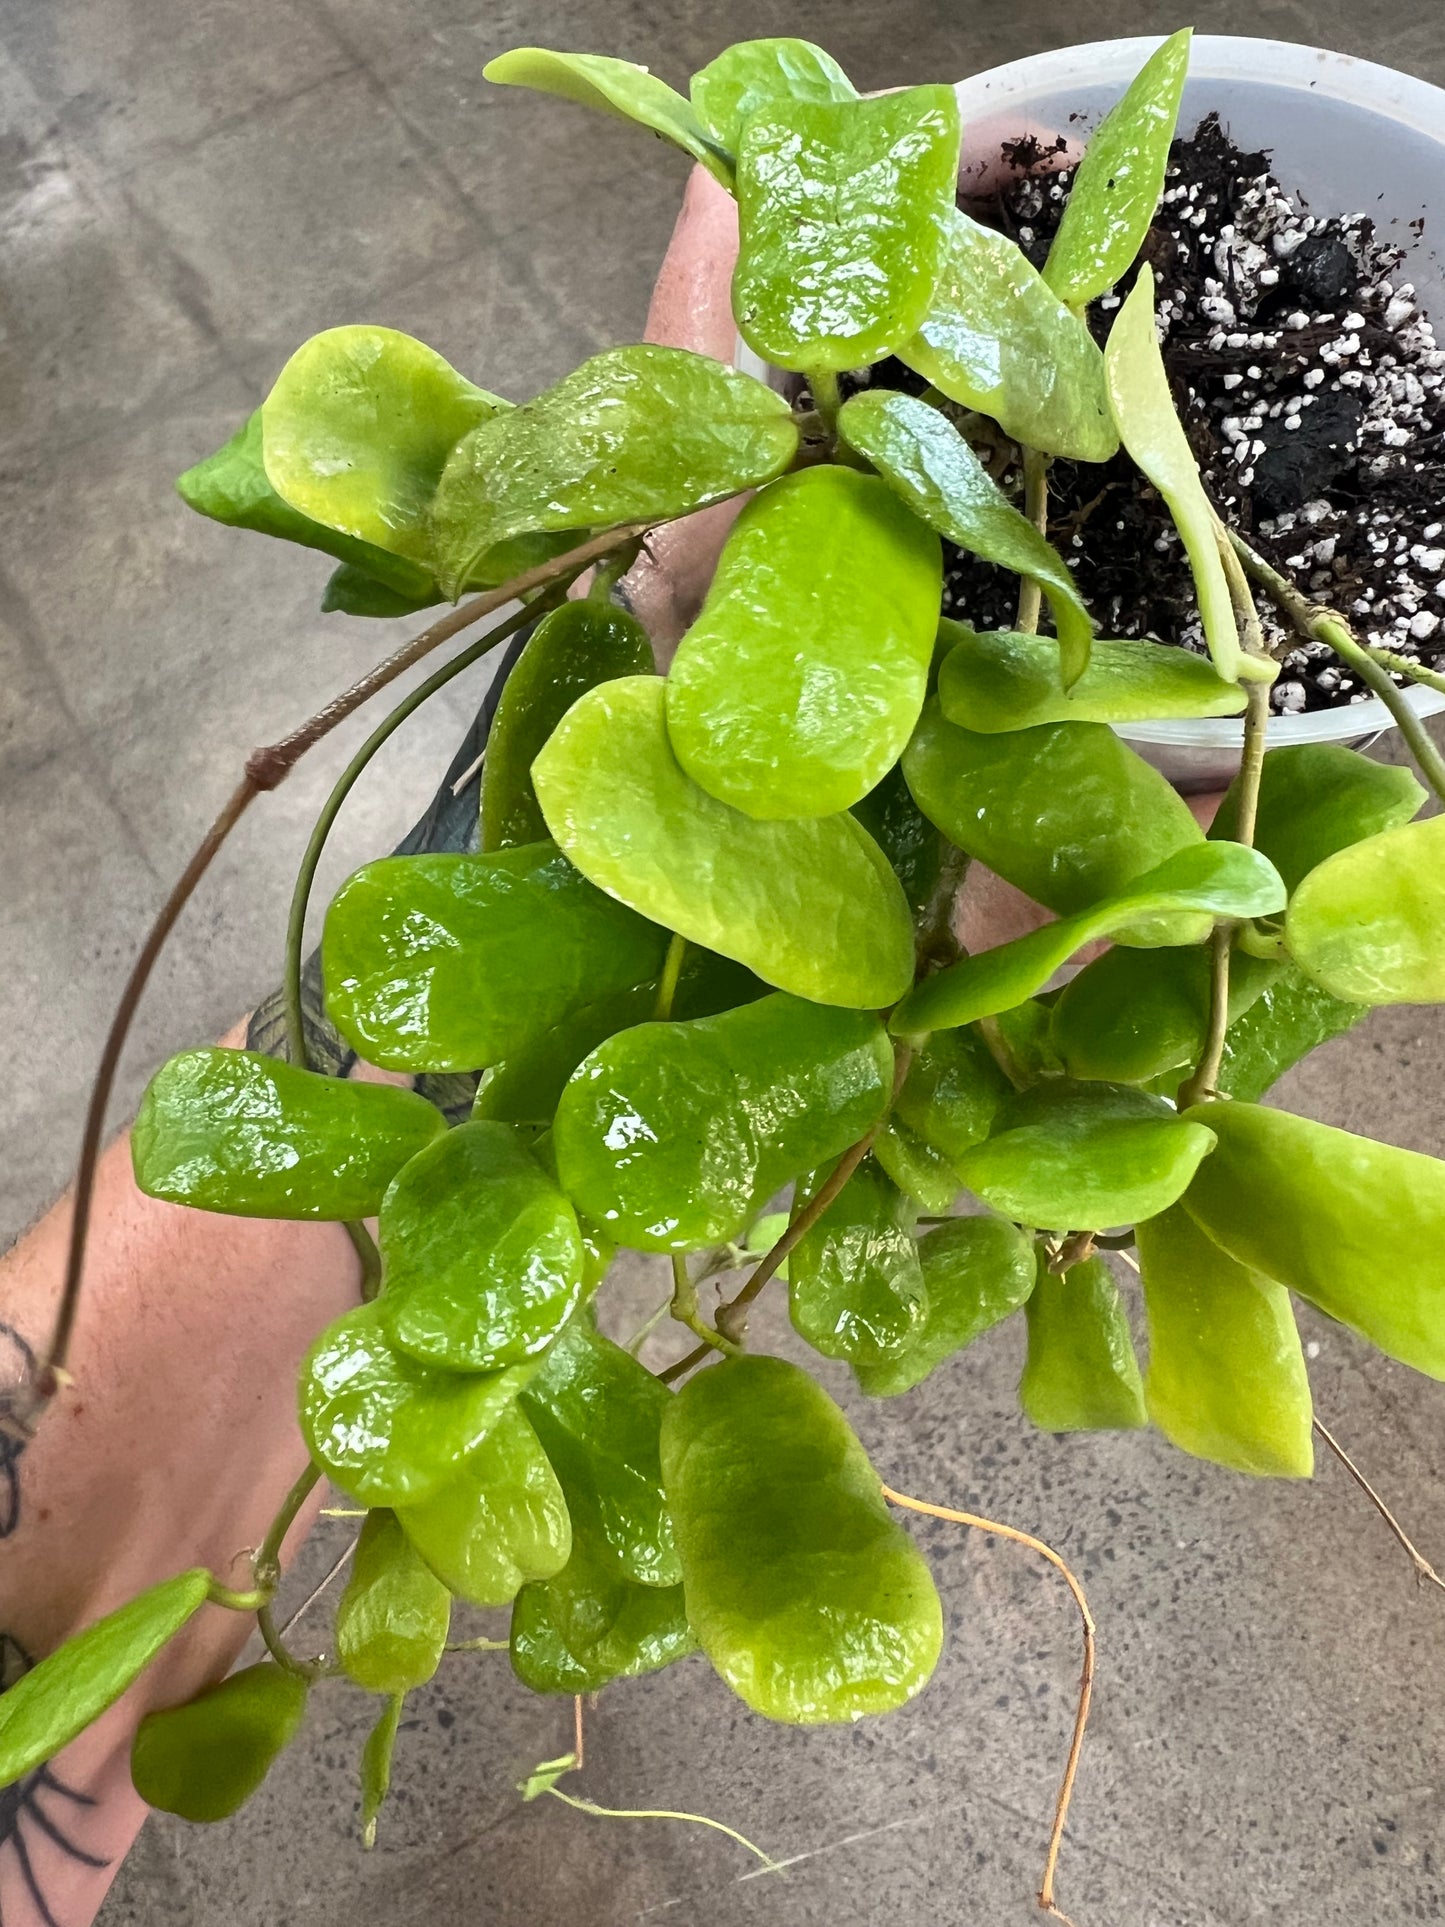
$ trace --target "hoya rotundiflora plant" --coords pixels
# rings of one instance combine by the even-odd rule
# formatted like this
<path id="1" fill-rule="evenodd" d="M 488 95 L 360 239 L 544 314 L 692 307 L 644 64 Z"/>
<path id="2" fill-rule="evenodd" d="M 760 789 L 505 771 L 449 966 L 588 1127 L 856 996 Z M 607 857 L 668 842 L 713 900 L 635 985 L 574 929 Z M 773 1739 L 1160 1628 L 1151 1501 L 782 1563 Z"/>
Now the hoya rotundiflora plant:
<path id="1" fill-rule="evenodd" d="M 378 1697 L 362 1768 L 364 1834 L 374 1835 L 402 1704 L 448 1650 L 452 1601 L 511 1609 L 510 1665 L 536 1692 L 583 1695 L 700 1650 L 752 1710 L 782 1722 L 843 1721 L 896 1709 L 926 1685 L 943 1638 L 935 1584 L 840 1409 L 805 1370 L 749 1346 L 748 1307 L 776 1278 L 800 1338 L 878 1397 L 903 1396 L 986 1330 L 1020 1311 L 1028 1324 L 1021 1408 L 1050 1431 L 1154 1425 L 1180 1448 L 1256 1477 L 1311 1473 L 1312 1407 L 1291 1292 L 1424 1374 L 1445 1377 L 1445 1164 L 1259 1104 L 1283 1070 L 1379 1003 L 1445 1001 L 1445 817 L 1416 821 L 1428 792 L 1411 774 L 1337 747 L 1266 747 L 1271 680 L 1256 590 L 1389 703 L 1431 789 L 1445 797 L 1445 768 L 1380 657 L 1221 523 L 1201 483 L 1159 356 L 1150 268 L 1134 264 L 1160 195 L 1189 54 L 1183 33 L 1165 41 L 1090 142 L 1044 271 L 956 205 L 960 125 L 947 85 L 863 97 L 825 53 L 794 39 L 736 45 L 693 77 L 687 99 L 629 62 L 522 49 L 487 72 L 625 116 L 680 146 L 736 196 L 742 242 L 732 290 L 739 331 L 765 362 L 801 376 L 797 403 L 733 368 L 666 346 L 614 348 L 515 407 L 396 331 L 341 326 L 304 343 L 236 437 L 180 480 L 201 513 L 331 555 L 324 607 L 370 616 L 458 605 L 287 739 L 258 752 L 165 909 L 128 985 L 96 1084 L 60 1319 L 29 1391 L 30 1424 L 66 1389 L 96 1148 L 125 1027 L 165 933 L 232 823 L 340 718 L 467 626 L 502 614 L 386 717 L 339 779 L 303 858 L 286 940 L 286 1052 L 186 1050 L 156 1074 L 132 1133 L 136 1180 L 149 1195 L 219 1213 L 346 1222 L 363 1261 L 363 1300 L 315 1340 L 298 1391 L 309 1461 L 238 1591 L 204 1570 L 178 1574 L 68 1642 L 0 1698 L 0 1786 L 53 1757 L 207 1606 L 256 1615 L 270 1657 L 140 1725 L 132 1773 L 146 1800 L 199 1821 L 235 1812 L 336 1674 Z M 434 689 L 529 624 L 486 748 L 475 850 L 386 857 L 352 875 L 328 907 L 320 956 L 327 1018 L 359 1055 L 423 1088 L 350 1083 L 309 1068 L 301 968 L 309 890 L 330 825 L 373 751 Z M 1100 637 L 1048 534 L 1048 462 L 1106 462 L 1123 446 L 1168 505 L 1190 559 L 1209 653 Z M 705 603 L 666 673 L 612 588 L 657 525 L 746 493 Z M 365 1517 L 324 1660 L 292 1651 L 272 1616 L 285 1532 L 322 1478 Z M 1110 724 L 1242 715 L 1240 772 L 1210 832 Z M 605 1335 L 608 1267 L 618 1247 L 670 1260 L 678 1356 L 656 1375 Z M 974 956 L 959 953 L 954 900 L 975 859 L 1057 914 L 1045 928 Z M 941 618 L 941 537 L 1019 576 L 1017 627 L 987 634 Z M 1085 1689 L 1039 1897 L 1048 1911 L 1092 1670 L 1089 1611 L 1058 1557 L 1018 1532 L 1067 1573 L 1086 1622 Z M 1150 1343 L 1142 1374 L 1105 1249 L 1140 1271 Z M 841 379 L 891 356 L 923 378 L 922 394 Z M 1015 449 L 1021 503 L 991 476 L 1001 433 Z M 1127 285 L 1101 349 L 1089 304 Z M 463 1122 L 424 1093 L 466 1075 Z M 1062 966 L 1102 938 L 1111 946 L 1055 989 Z M 572 1757 L 541 1768 L 525 1791 L 551 1791 Z"/>

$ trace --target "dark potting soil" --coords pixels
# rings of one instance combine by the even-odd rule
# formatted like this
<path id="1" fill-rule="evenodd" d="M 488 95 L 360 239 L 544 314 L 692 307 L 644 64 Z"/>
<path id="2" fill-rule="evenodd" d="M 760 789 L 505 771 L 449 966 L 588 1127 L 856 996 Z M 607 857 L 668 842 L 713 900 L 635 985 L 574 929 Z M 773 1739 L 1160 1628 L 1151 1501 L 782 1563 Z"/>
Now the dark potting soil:
<path id="1" fill-rule="evenodd" d="M 1212 115 L 1173 147 L 1163 201 L 1142 252 L 1156 273 L 1166 369 L 1206 486 L 1222 514 L 1315 599 L 1340 608 L 1362 637 L 1436 667 L 1445 659 L 1445 359 L 1407 281 L 1396 280 L 1403 251 L 1378 237 L 1367 213 L 1318 217 L 1279 187 L 1264 152 L 1242 153 Z M 1149 637 L 1203 651 L 1197 607 L 1183 551 L 1163 502 L 1123 453 L 1101 467 L 1056 461 L 1051 468 L 1049 534 L 1074 570 L 1103 635 Z M 1004 149 L 1018 172 L 984 214 L 1043 266 L 1073 174 L 1030 172 L 1042 156 L 1032 141 Z M 1293 713 L 1363 700 L 1368 692 L 1318 644 L 1307 643 L 1286 655 L 1272 698 L 1276 712 Z M 978 628 L 1008 628 L 1014 620 L 1017 579 L 962 552 L 948 551 L 945 608 Z M 1090 311 L 1101 341 L 1132 281 L 1133 273 Z M 871 376 L 921 385 L 895 362 Z M 1286 634 L 1262 607 L 1266 636 L 1282 643 Z M 1005 486 L 1022 492 L 1016 465 L 1001 476 Z"/>

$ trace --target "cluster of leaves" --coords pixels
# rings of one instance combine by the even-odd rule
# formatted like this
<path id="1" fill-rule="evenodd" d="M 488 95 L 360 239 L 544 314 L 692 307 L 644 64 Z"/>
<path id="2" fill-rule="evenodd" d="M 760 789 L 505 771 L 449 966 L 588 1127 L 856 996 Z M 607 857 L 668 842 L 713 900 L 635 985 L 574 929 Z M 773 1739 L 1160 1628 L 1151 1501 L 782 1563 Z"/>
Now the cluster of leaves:
<path id="1" fill-rule="evenodd" d="M 768 361 L 807 374 L 818 411 L 802 419 L 762 384 L 679 349 L 615 349 L 515 409 L 473 386 L 422 345 L 379 327 L 336 328 L 304 345 L 236 440 L 181 481 L 202 511 L 334 555 L 327 607 L 386 614 L 501 580 L 600 529 L 663 519 L 754 489 L 666 679 L 636 621 L 601 599 L 567 603 L 537 625 L 506 690 L 487 752 L 477 853 L 391 857 L 358 871 L 330 904 L 322 950 L 328 1015 L 360 1055 L 395 1072 L 484 1072 L 471 1120 L 451 1129 L 421 1096 L 239 1052 L 187 1051 L 155 1077 L 132 1137 L 137 1180 L 150 1195 L 221 1212 L 343 1220 L 378 1214 L 384 1286 L 319 1337 L 301 1373 L 300 1422 L 315 1465 L 368 1513 L 335 1631 L 338 1666 L 385 1703 L 364 1764 L 368 1828 L 384 1793 L 402 1697 L 430 1677 L 447 1645 L 452 1601 L 511 1609 L 511 1665 L 537 1691 L 580 1693 L 701 1649 L 748 1706 L 779 1721 L 836 1721 L 897 1707 L 926 1683 L 942 1641 L 939 1597 L 840 1409 L 798 1366 L 742 1352 L 741 1320 L 701 1326 L 695 1285 L 732 1262 L 774 1194 L 793 1186 L 786 1288 L 797 1334 L 877 1397 L 902 1395 L 1016 1311 L 1028 1321 L 1021 1407 L 1048 1430 L 1155 1425 L 1182 1449 L 1252 1474 L 1308 1474 L 1312 1407 L 1289 1294 L 1296 1292 L 1417 1370 L 1445 1377 L 1445 1165 L 1259 1105 L 1280 1072 L 1375 1003 L 1445 999 L 1444 820 L 1421 821 L 1415 778 L 1336 747 L 1277 748 L 1241 776 L 1210 832 L 1109 725 L 1144 718 L 1238 715 L 1274 665 L 1245 649 L 1217 529 L 1169 399 L 1144 269 L 1100 352 L 1083 309 L 1130 268 L 1157 201 L 1188 57 L 1186 34 L 1165 43 L 1093 141 L 1044 274 L 954 206 L 960 128 L 952 90 L 927 86 L 864 100 L 828 56 L 799 41 L 747 42 L 695 75 L 689 100 L 627 62 L 524 50 L 489 71 L 627 115 L 685 148 L 738 196 L 738 326 Z M 1063 559 L 993 481 L 959 424 L 973 413 L 1041 453 L 1104 461 L 1122 440 L 1170 504 L 1196 567 L 1212 661 L 1155 643 L 1098 640 Z M 147 1799 L 200 1820 L 235 1810 L 297 1727 L 310 1675 L 283 1654 L 142 1725 L 133 1770 Z M 0 1702 L 0 1768 L 13 1779 L 95 1716 L 215 1587 L 185 1574 L 89 1631 Z M 600 1332 L 593 1306 L 616 1245 L 674 1259 L 678 1316 L 724 1356 L 674 1391 Z M 939 619 L 942 536 L 1039 584 L 1057 632 L 981 634 Z M 949 942 L 962 860 L 977 859 L 1058 915 L 1045 929 L 972 957 Z M 1137 1239 L 1151 1349 L 1142 1375 L 1119 1293 L 1092 1240 L 1110 1231 Z M 934 384 L 922 398 L 872 387 L 839 405 L 835 376 L 892 354 Z M 1237 936 L 1218 1077 L 1193 1090 L 1219 996 L 1216 930 Z M 1113 945 L 1053 991 L 1058 969 L 1103 937 Z"/>

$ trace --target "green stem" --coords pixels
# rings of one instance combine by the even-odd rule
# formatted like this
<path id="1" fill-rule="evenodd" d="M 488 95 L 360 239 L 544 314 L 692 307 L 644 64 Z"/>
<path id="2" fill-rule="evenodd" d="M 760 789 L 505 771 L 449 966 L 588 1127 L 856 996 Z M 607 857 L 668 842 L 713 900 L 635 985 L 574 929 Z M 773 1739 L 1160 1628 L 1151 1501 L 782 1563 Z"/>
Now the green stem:
<path id="1" fill-rule="evenodd" d="M 1042 535 L 1047 535 L 1049 457 L 1039 451 L 1025 446 L 1023 453 L 1025 488 L 1024 513 Z M 1029 576 L 1020 579 L 1016 625 L 1018 632 L 1031 634 L 1037 632 L 1042 607 L 1042 594 L 1040 584 Z"/>
<path id="2" fill-rule="evenodd" d="M 830 371 L 807 372 L 806 379 L 817 411 L 830 435 L 836 432 L 837 419 L 842 403 L 838 374 Z"/>
<path id="3" fill-rule="evenodd" d="M 321 1478 L 320 1469 L 309 1460 L 283 1501 L 253 1559 L 253 1573 L 257 1586 L 273 1595 L 281 1577 L 281 1553 L 287 1533 Z"/>
<path id="4" fill-rule="evenodd" d="M 1371 658 L 1390 671 L 1438 692 L 1445 693 L 1445 675 L 1430 669 L 1418 662 L 1377 644 L 1360 645 L 1366 648 Z"/>
<path id="5" fill-rule="evenodd" d="M 659 984 L 653 1012 L 655 1021 L 665 1022 L 671 1019 L 678 982 L 687 947 L 686 939 L 674 932 L 670 940 Z"/>
<path id="6" fill-rule="evenodd" d="M 966 879 L 969 862 L 967 854 L 949 842 L 944 848 L 937 881 L 915 924 L 916 977 L 920 979 L 953 963 L 958 958 L 960 946 L 954 931 L 954 916 L 959 893 Z"/>
<path id="7" fill-rule="evenodd" d="M 708 1327 L 701 1317 L 696 1287 L 688 1272 L 685 1257 L 675 1253 L 671 1260 L 674 1288 L 669 1307 L 671 1316 L 701 1340 L 704 1351 L 715 1350 L 728 1354 L 736 1354 L 742 1347 L 723 1334 Z"/>
<path id="8" fill-rule="evenodd" d="M 210 1603 L 241 1613 L 258 1613 L 270 1603 L 271 1593 L 263 1588 L 242 1592 L 225 1586 L 213 1576 L 208 1589 L 207 1598 Z"/>
<path id="9" fill-rule="evenodd" d="M 587 594 L 589 600 L 605 603 L 610 603 L 613 587 L 633 566 L 642 550 L 642 542 L 640 537 L 636 542 L 605 557 L 595 566 Z"/>
<path id="10" fill-rule="evenodd" d="M 671 1820 L 699 1825 L 718 1831 L 744 1848 L 761 1862 L 764 1870 L 769 1873 L 780 1873 L 783 1869 L 761 1849 L 736 1830 L 706 1816 L 681 1811 L 658 1809 L 608 1809 L 588 1800 L 566 1794 L 554 1785 L 543 1789 L 577 1811 L 597 1817 L 642 1820 Z"/>
<path id="11" fill-rule="evenodd" d="M 1261 585 L 1302 636 L 1322 642 L 1348 663 L 1390 712 L 1434 794 L 1445 802 L 1445 762 L 1406 694 L 1395 685 L 1380 658 L 1360 644 L 1338 613 L 1313 603 L 1232 529 L 1229 538 L 1248 575 Z"/>
<path id="12" fill-rule="evenodd" d="M 509 1651 L 510 1641 L 491 1639 L 482 1637 L 472 1639 L 447 1643 L 442 1650 L 448 1653 L 463 1653 L 501 1651 Z"/>

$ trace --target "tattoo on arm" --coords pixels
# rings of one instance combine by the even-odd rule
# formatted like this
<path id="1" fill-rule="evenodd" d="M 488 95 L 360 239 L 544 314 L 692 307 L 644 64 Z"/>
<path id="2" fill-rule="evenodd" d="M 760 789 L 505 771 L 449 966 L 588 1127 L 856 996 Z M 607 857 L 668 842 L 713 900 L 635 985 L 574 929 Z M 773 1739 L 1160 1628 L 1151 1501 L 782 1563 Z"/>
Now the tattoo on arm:
<path id="1" fill-rule="evenodd" d="M 85 1809 L 94 1808 L 96 1800 L 61 1780 L 48 1765 L 40 1767 L 14 1785 L 0 1790 L 0 1927 L 6 1922 L 4 1891 L 6 1869 L 13 1867 L 35 1914 L 44 1927 L 61 1927 L 48 1901 L 34 1864 L 34 1850 L 44 1843 L 71 1862 L 94 1869 L 105 1868 L 110 1862 L 86 1851 L 73 1839 L 71 1830 Z M 29 1656 L 10 1635 L 0 1634 L 0 1692 L 14 1683 L 32 1664 Z"/>
<path id="2" fill-rule="evenodd" d="M 29 1436 L 22 1419 L 37 1363 L 32 1348 L 15 1328 L 0 1322 L 0 1542 L 9 1537 L 20 1524 L 21 1502 L 19 1467 Z"/>

